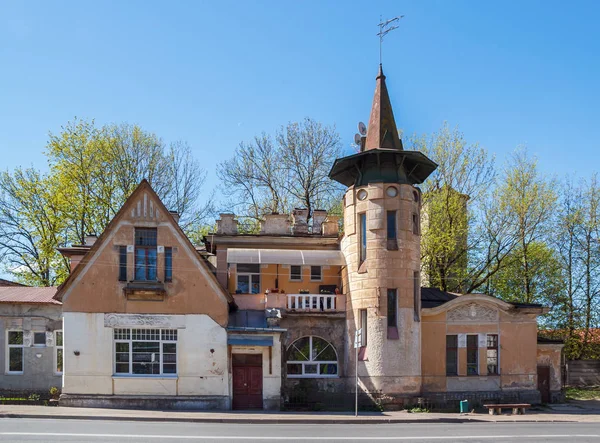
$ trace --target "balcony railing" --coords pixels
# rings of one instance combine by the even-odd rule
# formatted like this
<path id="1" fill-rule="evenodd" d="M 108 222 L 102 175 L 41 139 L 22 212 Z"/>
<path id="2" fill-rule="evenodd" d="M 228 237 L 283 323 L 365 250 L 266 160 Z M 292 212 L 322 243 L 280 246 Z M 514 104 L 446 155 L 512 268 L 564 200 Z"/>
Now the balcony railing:
<path id="1" fill-rule="evenodd" d="M 336 311 L 336 301 L 337 296 L 334 294 L 287 294 L 287 310 L 306 311 Z"/>

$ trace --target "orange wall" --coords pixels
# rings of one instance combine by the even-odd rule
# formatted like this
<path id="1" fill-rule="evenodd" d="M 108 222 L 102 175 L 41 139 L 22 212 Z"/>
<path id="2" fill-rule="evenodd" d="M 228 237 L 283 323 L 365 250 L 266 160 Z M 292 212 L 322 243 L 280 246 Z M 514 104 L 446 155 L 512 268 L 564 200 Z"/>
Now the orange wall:
<path id="1" fill-rule="evenodd" d="M 319 294 L 319 285 L 334 285 L 341 286 L 340 266 L 322 266 L 322 281 L 311 281 L 310 276 L 310 266 L 302 266 L 302 281 L 290 281 L 290 266 L 270 264 L 268 265 L 261 265 L 261 288 L 260 292 L 264 294 L 267 289 L 272 289 L 276 288 L 275 280 L 278 279 L 280 292 L 282 290 L 286 293 L 298 293 L 303 289 L 309 290 L 310 294 Z M 230 267 L 231 271 L 228 280 L 228 289 L 231 294 L 235 293 L 237 279 L 234 267 Z M 236 301 L 242 298 L 239 293 L 236 297 Z"/>
<path id="2" fill-rule="evenodd" d="M 519 388 L 528 388 L 535 389 L 537 373 L 536 363 L 537 347 L 537 327 L 536 320 L 525 315 L 517 313 L 509 314 L 501 312 L 496 323 L 476 323 L 472 322 L 458 323 L 446 323 L 446 311 L 436 315 L 422 317 L 422 366 L 423 386 L 425 391 L 436 392 L 447 391 L 447 382 L 450 377 L 446 377 L 446 355 L 445 351 L 447 334 L 477 334 L 482 333 L 499 335 L 499 356 L 500 374 L 499 385 L 502 389 Z M 466 348 L 458 348 L 458 377 L 451 378 L 465 380 L 467 384 L 471 379 L 475 385 L 480 380 L 498 378 L 498 376 L 487 376 L 487 348 L 479 347 L 479 375 L 475 377 L 467 377 Z"/>
<path id="3" fill-rule="evenodd" d="M 133 209 L 124 208 L 102 236 L 86 258 L 79 264 L 73 279 L 63 293 L 63 311 L 68 312 L 82 312 L 93 313 L 98 312 L 164 314 L 206 314 L 221 325 L 227 325 L 228 303 L 218 283 L 176 226 L 172 216 L 165 211 L 156 210 L 156 217 L 138 217 Z M 166 295 L 164 301 L 128 300 L 123 292 L 126 282 L 118 282 L 119 264 L 119 256 L 118 245 L 134 245 L 134 230 L 136 226 L 157 228 L 157 244 L 166 247 L 173 247 L 173 282 L 165 283 Z M 157 276 L 159 281 L 164 280 L 164 254 L 160 253 L 157 259 Z M 134 280 L 134 253 L 128 253 L 128 280 Z M 146 192 L 144 196 L 147 205 L 152 198 L 151 194 Z M 153 201 L 153 208 L 159 208 L 158 204 Z"/>

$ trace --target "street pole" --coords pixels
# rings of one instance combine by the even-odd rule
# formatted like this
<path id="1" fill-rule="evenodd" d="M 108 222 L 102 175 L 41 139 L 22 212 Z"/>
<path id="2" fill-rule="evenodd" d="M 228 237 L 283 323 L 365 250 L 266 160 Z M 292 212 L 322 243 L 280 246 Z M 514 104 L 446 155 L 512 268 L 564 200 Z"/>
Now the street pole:
<path id="1" fill-rule="evenodd" d="M 360 328 L 355 331 L 354 343 L 355 353 L 355 417 L 359 416 L 358 415 L 358 386 L 359 388 L 358 381 L 358 350 L 361 345 L 362 339 L 362 328 Z"/>
<path id="2" fill-rule="evenodd" d="M 355 417 L 359 416 L 358 415 L 358 347 L 355 346 L 355 360 L 356 364 L 355 377 Z"/>

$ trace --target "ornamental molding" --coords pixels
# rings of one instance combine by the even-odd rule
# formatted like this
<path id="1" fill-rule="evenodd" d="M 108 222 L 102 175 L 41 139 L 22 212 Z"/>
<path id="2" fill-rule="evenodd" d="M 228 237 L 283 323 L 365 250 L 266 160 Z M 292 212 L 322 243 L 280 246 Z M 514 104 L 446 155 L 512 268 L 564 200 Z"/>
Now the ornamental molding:
<path id="1" fill-rule="evenodd" d="M 33 332 L 30 330 L 25 330 L 23 333 L 23 346 L 26 347 L 31 347 L 33 342 Z"/>
<path id="2" fill-rule="evenodd" d="M 54 345 L 54 332 L 48 331 L 46 331 L 45 338 L 46 343 L 46 347 L 53 347 Z"/>
<path id="3" fill-rule="evenodd" d="M 492 307 L 484 306 L 474 303 L 465 305 L 452 309 L 447 312 L 447 322 L 464 323 L 475 322 L 479 323 L 486 322 L 486 323 L 497 322 L 499 318 L 498 310 Z"/>
<path id="4" fill-rule="evenodd" d="M 175 329 L 185 329 L 185 319 L 183 316 L 167 315 L 156 315 L 134 314 L 119 314 L 111 313 L 104 315 L 104 326 L 108 328 L 135 327 L 151 327 Z"/>

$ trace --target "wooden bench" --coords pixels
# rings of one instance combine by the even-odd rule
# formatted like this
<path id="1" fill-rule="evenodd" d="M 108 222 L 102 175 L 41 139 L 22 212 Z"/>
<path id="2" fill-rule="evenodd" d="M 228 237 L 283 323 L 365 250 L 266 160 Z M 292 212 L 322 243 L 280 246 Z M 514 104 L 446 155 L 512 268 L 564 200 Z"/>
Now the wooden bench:
<path id="1" fill-rule="evenodd" d="M 487 408 L 490 415 L 500 415 L 502 409 L 512 409 L 512 415 L 521 415 L 525 414 L 525 410 L 532 406 L 529 404 L 485 404 L 484 407 Z"/>

